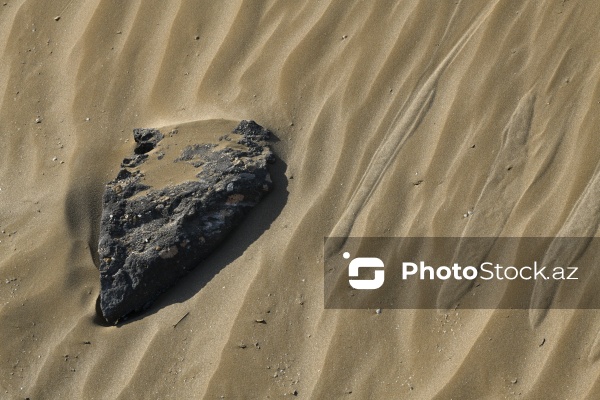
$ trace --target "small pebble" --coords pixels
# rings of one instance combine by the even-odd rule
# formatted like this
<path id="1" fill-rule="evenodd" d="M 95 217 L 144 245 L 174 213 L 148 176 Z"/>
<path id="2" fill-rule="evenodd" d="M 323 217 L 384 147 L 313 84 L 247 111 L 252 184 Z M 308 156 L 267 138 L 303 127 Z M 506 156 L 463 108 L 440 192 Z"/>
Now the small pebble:
<path id="1" fill-rule="evenodd" d="M 57 161 L 57 157 L 53 157 L 52 161 Z"/>
<path id="2" fill-rule="evenodd" d="M 382 313 L 382 310 L 380 309 L 376 309 L 376 314 L 378 314 L 378 315 Z"/>
<path id="3" fill-rule="evenodd" d="M 54 19 L 56 21 L 58 21 L 62 18 L 59 16 L 55 16 Z"/>
<path id="4" fill-rule="evenodd" d="M 35 122 L 39 124 L 39 123 L 43 122 L 42 121 L 41 117 L 37 117 L 35 120 Z"/>

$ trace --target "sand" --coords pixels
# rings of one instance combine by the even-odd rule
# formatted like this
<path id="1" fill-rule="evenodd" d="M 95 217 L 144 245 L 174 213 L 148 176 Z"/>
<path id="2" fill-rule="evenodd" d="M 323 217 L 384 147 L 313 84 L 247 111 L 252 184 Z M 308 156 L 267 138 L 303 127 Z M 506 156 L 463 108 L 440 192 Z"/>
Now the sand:
<path id="1" fill-rule="evenodd" d="M 525 310 L 382 310 L 328 310 L 323 303 L 323 238 L 329 234 L 361 236 L 512 236 L 597 235 L 600 212 L 597 135 L 600 124 L 600 3 L 564 0 L 530 2 L 506 1 L 232 1 L 2 0 L 0 8 L 0 399 L 146 399 L 229 398 L 382 399 L 599 399 L 600 315 L 594 310 L 551 310 L 540 319 Z M 96 315 L 99 282 L 97 244 L 103 185 L 115 177 L 121 160 L 133 150 L 133 127 L 205 126 L 211 120 L 237 121 L 252 118 L 275 133 L 275 188 L 218 251 L 143 314 L 116 327 L 106 327 Z"/>

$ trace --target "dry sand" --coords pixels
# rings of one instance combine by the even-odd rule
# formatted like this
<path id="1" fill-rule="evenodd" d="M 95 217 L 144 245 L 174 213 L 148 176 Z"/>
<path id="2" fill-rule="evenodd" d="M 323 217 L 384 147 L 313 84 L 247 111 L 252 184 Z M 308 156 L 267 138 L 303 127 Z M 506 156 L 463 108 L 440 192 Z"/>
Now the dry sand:
<path id="1" fill-rule="evenodd" d="M 416 236 L 499 235 L 510 236 L 597 235 L 600 204 L 597 168 L 600 116 L 600 3 L 573 1 L 236 1 L 0 0 L 0 399 L 104 399 L 273 398 L 290 397 L 322 399 L 504 399 L 600 399 L 600 315 L 595 311 L 552 310 L 533 328 L 527 310 L 432 311 L 405 310 L 323 310 L 323 237 L 333 233 L 360 236 Z M 253 119 L 276 134 L 277 187 L 216 253 L 142 315 L 115 328 L 101 325 L 94 307 L 99 291 L 96 248 L 103 184 L 116 176 L 120 160 L 133 151 L 132 128 L 174 126 L 214 119 Z"/>

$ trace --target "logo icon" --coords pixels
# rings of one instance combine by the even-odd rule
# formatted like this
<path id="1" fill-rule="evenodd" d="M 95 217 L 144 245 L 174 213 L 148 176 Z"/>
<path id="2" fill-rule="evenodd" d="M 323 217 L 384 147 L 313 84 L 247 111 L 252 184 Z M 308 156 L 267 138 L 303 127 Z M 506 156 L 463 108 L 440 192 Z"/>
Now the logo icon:
<path id="1" fill-rule="evenodd" d="M 381 259 L 373 257 L 356 257 L 350 263 L 348 268 L 349 278 L 357 278 L 359 275 L 359 268 L 379 268 L 374 271 L 374 279 L 349 279 L 349 283 L 354 289 L 365 290 L 372 290 L 380 288 L 384 282 L 384 264 Z M 350 254 L 346 252 L 342 255 L 346 259 L 350 259 Z"/>

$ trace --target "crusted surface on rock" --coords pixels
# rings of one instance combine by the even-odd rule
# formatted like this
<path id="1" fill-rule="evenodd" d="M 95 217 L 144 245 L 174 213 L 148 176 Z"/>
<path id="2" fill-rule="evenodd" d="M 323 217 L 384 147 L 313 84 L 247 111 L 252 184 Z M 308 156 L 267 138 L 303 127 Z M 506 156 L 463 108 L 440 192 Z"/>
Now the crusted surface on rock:
<path id="1" fill-rule="evenodd" d="M 133 136 L 137 143 L 135 154 L 124 160 L 117 178 L 106 185 L 103 201 L 99 243 L 101 289 L 100 308 L 105 319 L 112 324 L 133 312 L 144 309 L 177 280 L 199 264 L 215 248 L 272 186 L 267 166 L 274 158 L 267 144 L 270 133 L 252 121 L 242 121 L 233 132 L 220 138 L 224 145 L 197 143 L 185 146 L 174 161 L 163 160 L 193 169 L 195 178 L 173 185 L 158 187 L 146 185 L 142 166 L 152 157 L 152 162 L 160 162 L 162 155 L 156 148 L 165 135 L 156 129 L 136 129 Z"/>

